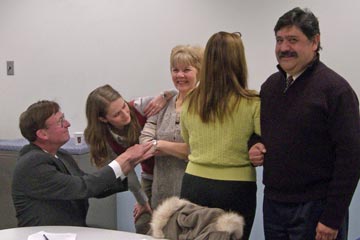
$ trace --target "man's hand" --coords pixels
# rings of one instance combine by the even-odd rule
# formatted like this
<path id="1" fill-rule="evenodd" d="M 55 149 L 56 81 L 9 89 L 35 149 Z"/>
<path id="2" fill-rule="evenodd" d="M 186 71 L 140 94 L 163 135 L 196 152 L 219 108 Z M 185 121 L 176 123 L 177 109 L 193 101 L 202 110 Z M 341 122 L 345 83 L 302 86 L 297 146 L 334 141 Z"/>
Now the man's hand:
<path id="1" fill-rule="evenodd" d="M 249 157 L 250 161 L 254 167 L 261 166 L 263 165 L 264 159 L 264 155 L 266 152 L 265 146 L 261 143 L 256 143 L 250 148 L 249 153 Z"/>
<path id="2" fill-rule="evenodd" d="M 141 205 L 138 203 L 136 203 L 134 207 L 133 213 L 134 221 L 135 222 L 137 221 L 140 216 L 144 213 L 149 212 L 147 213 L 152 214 L 152 210 L 149 204 L 149 203 L 144 204 L 146 205 Z"/>
<path id="3" fill-rule="evenodd" d="M 335 240 L 337 236 L 338 232 L 338 230 L 330 228 L 323 224 L 319 222 L 316 229 L 316 235 L 315 240 Z"/>
<path id="4" fill-rule="evenodd" d="M 152 149 L 152 142 L 146 142 L 148 143 L 140 144 L 136 144 L 128 148 L 125 152 L 118 156 L 115 160 L 119 163 L 124 174 L 127 175 L 129 171 L 130 171 L 139 163 L 153 156 L 154 154 L 153 150 Z"/>
<path id="5" fill-rule="evenodd" d="M 153 98 L 144 109 L 144 113 L 146 117 L 149 117 L 156 114 L 165 106 L 167 102 L 165 98 L 160 95 L 158 96 Z"/>

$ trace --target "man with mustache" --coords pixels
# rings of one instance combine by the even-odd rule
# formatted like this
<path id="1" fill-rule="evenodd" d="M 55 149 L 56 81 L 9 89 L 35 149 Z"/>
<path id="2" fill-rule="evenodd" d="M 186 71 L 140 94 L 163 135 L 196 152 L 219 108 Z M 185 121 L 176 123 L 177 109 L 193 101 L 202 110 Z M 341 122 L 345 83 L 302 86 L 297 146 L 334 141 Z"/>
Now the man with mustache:
<path id="1" fill-rule="evenodd" d="M 252 164 L 256 166 L 264 165 L 263 180 L 265 187 L 263 209 L 265 239 L 287 240 L 314 239 L 318 240 L 347 239 L 348 217 L 348 209 L 359 179 L 360 171 L 360 124 L 358 99 L 355 93 L 347 81 L 320 61 L 320 33 L 318 19 L 307 9 L 294 8 L 280 17 L 274 29 L 276 38 L 276 44 L 275 51 L 278 62 L 278 72 L 271 75 L 261 87 L 261 140 L 253 146 L 254 138 L 249 143 L 251 147 L 249 153 Z"/>

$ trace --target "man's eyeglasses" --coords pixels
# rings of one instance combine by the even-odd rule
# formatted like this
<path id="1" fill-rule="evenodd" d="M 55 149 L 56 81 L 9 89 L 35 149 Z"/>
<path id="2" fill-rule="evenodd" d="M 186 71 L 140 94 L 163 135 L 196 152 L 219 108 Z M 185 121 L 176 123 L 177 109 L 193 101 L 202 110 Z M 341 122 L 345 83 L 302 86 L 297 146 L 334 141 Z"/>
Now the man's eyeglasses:
<path id="1" fill-rule="evenodd" d="M 57 125 L 55 126 L 58 126 L 62 128 L 64 128 L 64 124 L 65 126 L 64 122 L 66 121 L 65 116 L 63 113 L 62 116 L 57 120 L 55 124 Z M 50 128 L 48 127 L 50 126 L 45 126 L 46 129 Z"/>
<path id="2" fill-rule="evenodd" d="M 58 119 L 57 124 L 57 125 L 61 127 L 62 129 L 64 126 L 64 121 L 66 121 L 65 116 L 64 114 Z"/>

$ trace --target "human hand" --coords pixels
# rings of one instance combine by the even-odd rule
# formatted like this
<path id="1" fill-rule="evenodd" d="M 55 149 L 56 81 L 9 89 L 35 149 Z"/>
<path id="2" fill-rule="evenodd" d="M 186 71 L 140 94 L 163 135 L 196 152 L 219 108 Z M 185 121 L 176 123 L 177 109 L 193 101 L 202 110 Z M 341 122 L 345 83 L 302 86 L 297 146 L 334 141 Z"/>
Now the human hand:
<path id="1" fill-rule="evenodd" d="M 140 216 L 144 213 L 149 212 L 147 213 L 152 214 L 152 210 L 149 204 L 149 203 L 144 204 L 146 205 L 141 205 L 138 203 L 136 203 L 134 207 L 133 213 L 134 221 L 135 222 L 137 221 Z"/>
<path id="2" fill-rule="evenodd" d="M 122 170 L 125 175 L 130 171 L 139 163 L 153 156 L 152 144 L 151 142 L 147 142 L 147 143 L 140 144 L 136 144 L 128 148 L 125 152 L 120 155 L 115 159 L 120 165 Z"/>
<path id="3" fill-rule="evenodd" d="M 142 143 L 147 145 L 150 144 L 150 147 L 147 146 L 147 150 L 146 151 L 143 155 L 139 160 L 138 163 L 139 163 L 149 158 L 154 156 L 156 151 L 154 151 L 154 149 L 153 142 L 149 142 L 145 143 Z"/>
<path id="4" fill-rule="evenodd" d="M 163 96 L 159 95 L 159 96 L 153 98 L 153 100 L 151 100 L 145 108 L 144 111 L 145 116 L 148 117 L 149 117 L 156 114 L 165 106 L 167 102 L 165 98 Z"/>
<path id="5" fill-rule="evenodd" d="M 145 142 L 147 143 L 137 144 L 136 144 L 128 148 L 125 152 L 125 153 L 129 155 L 129 157 L 131 160 L 135 165 L 148 158 L 152 156 L 152 143 L 150 142 Z"/>
<path id="6" fill-rule="evenodd" d="M 316 228 L 316 233 L 315 240 L 332 240 L 336 239 L 338 232 L 338 230 L 334 229 L 331 228 L 325 225 L 320 222 L 319 222 Z"/>
<path id="7" fill-rule="evenodd" d="M 261 166 L 263 165 L 264 157 L 265 152 L 266 154 L 266 150 L 265 146 L 261 143 L 256 143 L 250 148 L 249 153 L 249 158 L 251 163 L 254 167 Z"/>

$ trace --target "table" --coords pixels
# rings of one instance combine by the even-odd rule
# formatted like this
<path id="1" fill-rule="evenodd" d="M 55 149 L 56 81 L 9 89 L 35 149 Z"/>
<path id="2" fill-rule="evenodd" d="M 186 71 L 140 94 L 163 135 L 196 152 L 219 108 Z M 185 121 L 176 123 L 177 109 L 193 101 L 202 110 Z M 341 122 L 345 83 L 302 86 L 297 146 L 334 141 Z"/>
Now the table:
<path id="1" fill-rule="evenodd" d="M 102 239 L 111 240 L 152 240 L 156 239 L 146 235 L 143 235 L 127 232 L 112 230 L 97 228 L 84 227 L 62 226 L 35 226 L 33 227 L 28 227 L 12 228 L 8 229 L 0 230 L 0 239 L 9 240 L 26 240 L 29 235 L 42 231 L 54 233 L 76 233 L 76 240 L 104 240 Z"/>

